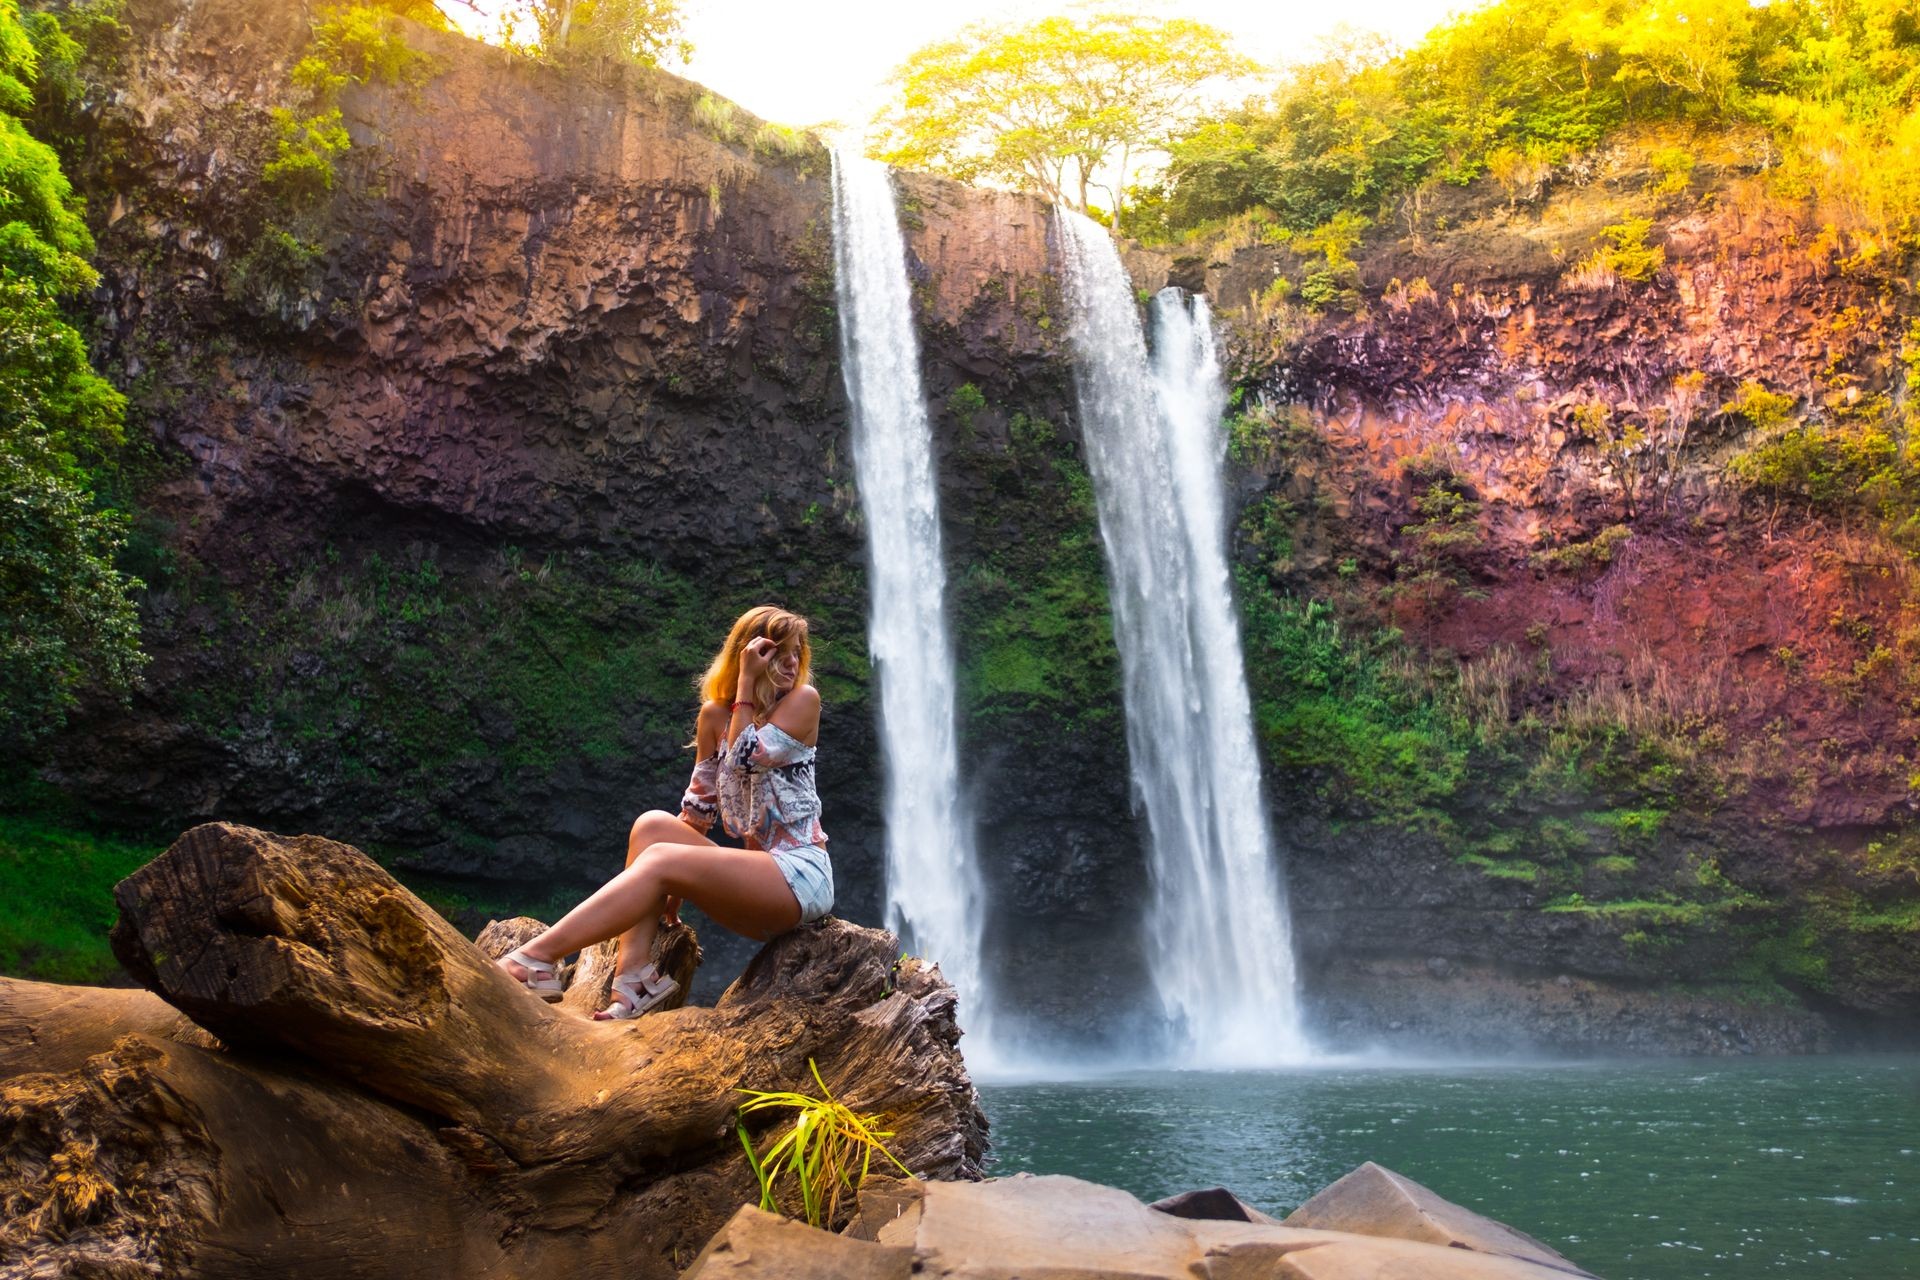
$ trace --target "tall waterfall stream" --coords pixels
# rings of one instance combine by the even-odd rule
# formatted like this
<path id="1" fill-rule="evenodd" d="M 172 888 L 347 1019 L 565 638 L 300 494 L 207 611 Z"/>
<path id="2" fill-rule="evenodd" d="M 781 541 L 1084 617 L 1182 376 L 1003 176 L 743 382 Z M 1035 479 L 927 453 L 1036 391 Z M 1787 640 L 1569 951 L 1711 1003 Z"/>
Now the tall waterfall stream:
<path id="1" fill-rule="evenodd" d="M 1055 222 L 1069 310 L 1082 429 L 1108 567 L 1135 801 L 1148 818 L 1152 891 L 1144 950 L 1181 1060 L 1201 1066 L 1264 1065 L 1299 1059 L 1307 1052 L 1298 1019 L 1289 916 L 1263 803 L 1247 684 L 1226 556 L 1222 477 L 1225 395 L 1206 302 L 1168 288 L 1152 301 L 1156 343 L 1150 363 L 1132 286 L 1107 231 L 1077 213 L 1057 208 Z"/>
<path id="2" fill-rule="evenodd" d="M 991 999 L 983 984 L 981 949 L 984 898 L 972 823 L 959 791 L 954 662 L 944 608 L 945 580 L 929 417 L 924 403 L 905 254 L 889 172 L 881 164 L 838 151 L 834 153 L 834 240 L 842 364 L 852 415 L 854 453 L 870 563 L 869 652 L 878 683 L 885 797 L 887 922 L 912 952 L 938 962 L 959 994 L 971 1044 L 990 1051 Z"/>

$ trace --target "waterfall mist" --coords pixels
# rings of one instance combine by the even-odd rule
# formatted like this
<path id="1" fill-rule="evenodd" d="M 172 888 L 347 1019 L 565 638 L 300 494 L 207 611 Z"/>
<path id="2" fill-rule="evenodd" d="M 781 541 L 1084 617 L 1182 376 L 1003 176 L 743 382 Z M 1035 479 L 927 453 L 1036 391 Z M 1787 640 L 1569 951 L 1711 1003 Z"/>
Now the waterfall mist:
<path id="1" fill-rule="evenodd" d="M 1289 917 L 1261 793 L 1260 771 L 1226 552 L 1222 488 L 1224 391 L 1206 302 L 1169 288 L 1154 299 L 1155 349 L 1150 363 L 1132 286 L 1107 231 L 1077 213 L 1058 207 L 1055 222 L 1069 312 L 1081 424 L 1109 572 L 1114 631 L 1122 667 L 1126 725 L 1135 802 L 1148 816 L 1152 889 L 1144 949 L 1180 1059 L 1200 1065 L 1264 1065 L 1300 1059 L 1308 1050 L 1299 1026 Z"/>
<path id="2" fill-rule="evenodd" d="M 910 952 L 938 964 L 957 990 L 972 1052 L 988 1048 L 992 1001 L 984 985 L 980 946 L 985 904 L 972 823 L 959 794 L 954 665 L 945 611 L 945 581 L 929 418 L 924 403 L 905 254 L 889 171 L 882 164 L 835 150 L 833 161 L 836 283 L 843 370 L 851 410 L 857 481 L 865 521 L 870 570 L 869 654 L 878 685 L 885 796 L 887 922 Z"/>

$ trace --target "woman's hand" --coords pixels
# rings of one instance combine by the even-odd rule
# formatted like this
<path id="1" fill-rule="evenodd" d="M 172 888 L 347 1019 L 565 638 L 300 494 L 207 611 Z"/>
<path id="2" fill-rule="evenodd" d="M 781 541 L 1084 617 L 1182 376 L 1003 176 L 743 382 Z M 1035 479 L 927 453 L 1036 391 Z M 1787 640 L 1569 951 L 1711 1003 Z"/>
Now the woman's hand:
<path id="1" fill-rule="evenodd" d="M 750 681 L 756 681 L 766 673 L 778 645 L 771 639 L 763 636 L 748 641 L 741 652 L 741 681 L 743 685 Z"/>
<path id="2" fill-rule="evenodd" d="M 668 894 L 665 900 L 665 905 L 662 912 L 661 920 L 664 925 L 673 926 L 680 924 L 679 911 L 682 899 Z"/>

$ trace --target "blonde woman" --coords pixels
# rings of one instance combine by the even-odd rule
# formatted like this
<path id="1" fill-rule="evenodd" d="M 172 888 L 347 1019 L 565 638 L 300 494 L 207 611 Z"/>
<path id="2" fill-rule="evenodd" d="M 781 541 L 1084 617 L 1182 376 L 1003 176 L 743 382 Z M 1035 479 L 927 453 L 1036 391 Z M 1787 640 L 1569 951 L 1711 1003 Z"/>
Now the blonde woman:
<path id="1" fill-rule="evenodd" d="M 681 900 L 694 903 L 718 924 L 759 941 L 825 915 L 833 902 L 833 885 L 814 774 L 821 697 L 811 684 L 808 624 L 803 617 L 774 606 L 760 606 L 739 617 L 699 685 L 703 699 L 695 734 L 696 764 L 678 816 L 654 810 L 636 819 L 629 835 L 626 868 L 545 932 L 499 961 L 501 967 L 530 991 L 551 1002 L 563 994 L 556 967 L 563 956 L 613 936 L 620 940 L 611 1004 L 595 1017 L 627 1020 L 655 1008 L 679 988 L 648 959 L 660 923 L 675 920 Z M 720 847 L 706 835 L 716 815 L 745 848 Z"/>

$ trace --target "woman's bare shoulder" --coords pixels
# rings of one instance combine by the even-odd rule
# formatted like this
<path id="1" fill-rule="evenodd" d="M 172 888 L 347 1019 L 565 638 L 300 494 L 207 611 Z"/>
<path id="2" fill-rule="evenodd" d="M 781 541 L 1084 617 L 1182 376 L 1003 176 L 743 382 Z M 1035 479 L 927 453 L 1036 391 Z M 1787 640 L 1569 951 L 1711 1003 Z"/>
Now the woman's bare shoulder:
<path id="1" fill-rule="evenodd" d="M 799 685 L 780 698 L 770 722 L 807 745 L 813 745 L 820 721 L 821 700 L 818 691 L 810 685 Z"/>

